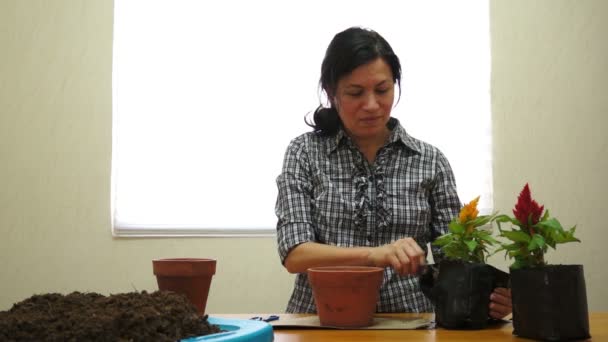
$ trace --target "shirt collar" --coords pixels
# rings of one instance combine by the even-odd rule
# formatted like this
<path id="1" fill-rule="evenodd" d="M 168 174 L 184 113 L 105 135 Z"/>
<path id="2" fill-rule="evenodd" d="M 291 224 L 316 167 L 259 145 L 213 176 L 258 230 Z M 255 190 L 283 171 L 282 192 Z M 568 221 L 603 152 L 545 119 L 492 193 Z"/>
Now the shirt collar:
<path id="1" fill-rule="evenodd" d="M 391 132 L 387 144 L 399 143 L 408 149 L 418 154 L 421 154 L 418 142 L 407 133 L 400 123 L 398 119 L 391 117 L 388 122 L 387 126 Z M 327 149 L 327 154 L 332 153 L 342 143 L 352 144 L 352 141 L 341 125 L 335 136 L 329 139 Z"/>

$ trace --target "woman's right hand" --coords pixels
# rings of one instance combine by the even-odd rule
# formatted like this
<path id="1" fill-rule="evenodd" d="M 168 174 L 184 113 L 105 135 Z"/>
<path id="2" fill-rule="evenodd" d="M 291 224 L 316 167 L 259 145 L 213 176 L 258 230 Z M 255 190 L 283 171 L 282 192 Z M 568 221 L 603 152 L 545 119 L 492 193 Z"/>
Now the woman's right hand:
<path id="1" fill-rule="evenodd" d="M 414 239 L 407 237 L 409 238 L 403 238 L 382 246 L 372 248 L 368 257 L 372 265 L 379 267 L 392 267 L 398 274 L 402 275 L 413 274 L 417 273 L 420 266 L 425 264 L 426 260 L 426 257 L 424 252 Z"/>

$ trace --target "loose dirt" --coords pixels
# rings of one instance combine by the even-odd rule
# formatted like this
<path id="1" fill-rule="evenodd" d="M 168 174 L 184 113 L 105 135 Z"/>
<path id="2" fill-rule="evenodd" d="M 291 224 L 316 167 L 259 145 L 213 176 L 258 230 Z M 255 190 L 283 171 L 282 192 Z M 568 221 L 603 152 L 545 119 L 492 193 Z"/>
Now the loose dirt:
<path id="1" fill-rule="evenodd" d="M 219 327 L 208 323 L 207 318 L 198 315 L 194 306 L 182 295 L 166 291 L 158 291 L 151 293 L 144 291 L 104 296 L 97 293 L 84 293 L 76 292 L 66 295 L 56 293 L 37 295 L 15 304 L 9 311 L 0 311 L 0 341 L 177 341 L 184 338 L 204 335 L 219 332 Z"/>

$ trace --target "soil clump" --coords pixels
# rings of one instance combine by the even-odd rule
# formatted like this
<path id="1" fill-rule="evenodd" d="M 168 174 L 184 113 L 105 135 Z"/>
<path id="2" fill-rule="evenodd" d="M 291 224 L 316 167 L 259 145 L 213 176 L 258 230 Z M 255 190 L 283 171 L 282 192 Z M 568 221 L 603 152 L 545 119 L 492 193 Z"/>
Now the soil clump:
<path id="1" fill-rule="evenodd" d="M 36 295 L 13 305 L 9 311 L 0 311 L 0 341 L 152 341 L 177 341 L 185 338 L 205 335 L 220 332 L 219 327 L 208 323 L 207 318 L 199 316 L 194 305 L 183 295 L 167 291 L 157 291 L 150 293 L 143 291 L 104 296 L 97 293 L 85 293 L 75 292 L 65 295 L 55 293 Z"/>

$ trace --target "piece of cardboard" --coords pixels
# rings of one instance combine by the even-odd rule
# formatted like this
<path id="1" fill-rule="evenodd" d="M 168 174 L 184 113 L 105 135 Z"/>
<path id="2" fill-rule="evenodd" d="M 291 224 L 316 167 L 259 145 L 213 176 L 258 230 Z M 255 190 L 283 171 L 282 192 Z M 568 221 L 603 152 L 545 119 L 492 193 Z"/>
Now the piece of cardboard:
<path id="1" fill-rule="evenodd" d="M 426 328 L 431 324 L 431 321 L 420 317 L 416 318 L 377 317 L 374 317 L 373 325 L 365 327 L 349 328 L 330 326 L 325 326 L 321 325 L 318 315 L 313 316 L 309 316 L 292 318 L 288 317 L 281 317 L 277 320 L 269 322 L 273 327 L 278 329 L 299 328 L 305 327 L 306 328 L 331 329 L 342 329 L 357 330 L 361 329 L 370 330 L 406 330 Z"/>

